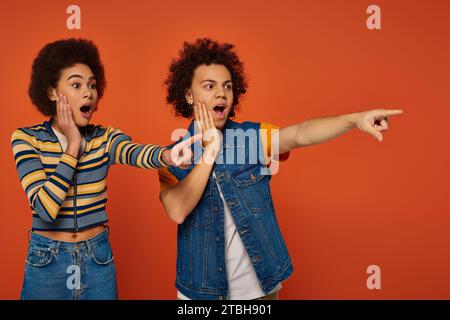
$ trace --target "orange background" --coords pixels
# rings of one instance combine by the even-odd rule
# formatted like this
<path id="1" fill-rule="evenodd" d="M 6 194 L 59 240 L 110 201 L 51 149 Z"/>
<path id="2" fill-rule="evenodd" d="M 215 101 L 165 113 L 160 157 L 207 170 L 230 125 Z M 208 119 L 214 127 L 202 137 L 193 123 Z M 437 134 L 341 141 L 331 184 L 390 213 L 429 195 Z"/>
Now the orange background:
<path id="1" fill-rule="evenodd" d="M 450 203 L 448 199 L 450 118 L 448 87 L 450 68 L 449 22 L 450 2 L 446 1 L 235 1 L 75 1 L 81 8 L 81 30 L 66 30 L 68 1 L 0 1 L 1 75 L 2 124 L 0 130 L 1 167 L 0 268 L 0 299 L 17 299 L 22 285 L 28 230 L 31 224 L 30 210 L 15 169 L 9 137 L 15 128 L 32 125 L 45 120 L 30 103 L 27 92 L 32 60 L 44 44 L 61 38 L 80 37 L 92 39 L 98 46 L 105 66 L 108 86 L 93 122 L 118 127 L 138 142 L 168 144 L 173 129 L 187 126 L 187 120 L 175 118 L 165 102 L 165 80 L 171 59 L 175 57 L 183 42 L 206 36 L 233 43 L 245 64 L 250 86 L 236 120 L 268 121 L 283 126 L 319 116 L 334 115 L 377 108 L 402 108 L 405 114 L 392 118 L 382 143 L 356 129 L 331 142 L 294 151 L 271 182 L 278 218 L 294 264 L 295 272 L 283 285 L 281 299 L 333 299 L 450 298 Z M 109 174 L 109 213 L 112 243 L 118 271 L 119 294 L 122 299 L 175 299 L 176 225 L 167 218 L 158 199 L 159 186 L 156 172 L 116 165 Z M 366 8 L 371 4 L 380 5 L 382 12 L 382 29 L 370 31 L 366 26 Z M 381 266 L 381 290 L 368 290 L 366 268 L 373 264 Z"/>

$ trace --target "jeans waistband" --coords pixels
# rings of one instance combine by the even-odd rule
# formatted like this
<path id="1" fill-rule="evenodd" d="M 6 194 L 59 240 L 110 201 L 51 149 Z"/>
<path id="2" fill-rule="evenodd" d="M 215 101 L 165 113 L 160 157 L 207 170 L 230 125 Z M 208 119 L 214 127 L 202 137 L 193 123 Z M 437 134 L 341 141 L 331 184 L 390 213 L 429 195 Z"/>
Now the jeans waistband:
<path id="1" fill-rule="evenodd" d="M 99 243 L 105 241 L 109 241 L 108 237 L 109 233 L 109 228 L 107 228 L 95 236 L 89 239 L 81 241 L 75 242 L 67 242 L 55 240 L 32 232 L 30 239 L 30 244 L 32 244 L 42 248 L 46 248 L 50 250 L 61 250 L 70 251 L 76 249 L 81 250 L 86 249 L 90 250 L 91 246 Z"/>

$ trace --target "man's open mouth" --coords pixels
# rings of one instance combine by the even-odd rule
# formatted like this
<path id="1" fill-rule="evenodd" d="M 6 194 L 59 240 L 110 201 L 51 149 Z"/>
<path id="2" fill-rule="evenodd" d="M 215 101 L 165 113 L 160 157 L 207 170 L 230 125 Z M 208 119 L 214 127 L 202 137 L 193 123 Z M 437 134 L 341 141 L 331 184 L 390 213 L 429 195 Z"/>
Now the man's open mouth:
<path id="1" fill-rule="evenodd" d="M 92 109 L 93 109 L 91 105 L 83 105 L 80 109 L 81 115 L 85 118 L 89 119 L 90 118 L 92 113 Z"/>
<path id="2" fill-rule="evenodd" d="M 221 119 L 224 118 L 225 114 L 225 112 L 226 106 L 220 105 L 219 106 L 215 106 L 213 109 L 214 112 L 217 117 L 217 118 Z"/>

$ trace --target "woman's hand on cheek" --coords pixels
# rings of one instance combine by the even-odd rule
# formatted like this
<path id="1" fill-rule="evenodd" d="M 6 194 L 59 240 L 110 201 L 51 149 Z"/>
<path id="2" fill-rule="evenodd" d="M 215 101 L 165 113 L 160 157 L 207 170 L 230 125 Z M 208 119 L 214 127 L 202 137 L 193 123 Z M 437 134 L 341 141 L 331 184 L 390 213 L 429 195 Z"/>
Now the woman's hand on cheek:
<path id="1" fill-rule="evenodd" d="M 80 131 L 75 122 L 73 117 L 72 110 L 68 102 L 67 97 L 63 96 L 64 95 L 59 95 L 56 100 L 57 114 L 57 121 L 58 125 L 61 129 L 66 137 L 68 141 L 68 145 L 80 145 L 82 139 Z"/>

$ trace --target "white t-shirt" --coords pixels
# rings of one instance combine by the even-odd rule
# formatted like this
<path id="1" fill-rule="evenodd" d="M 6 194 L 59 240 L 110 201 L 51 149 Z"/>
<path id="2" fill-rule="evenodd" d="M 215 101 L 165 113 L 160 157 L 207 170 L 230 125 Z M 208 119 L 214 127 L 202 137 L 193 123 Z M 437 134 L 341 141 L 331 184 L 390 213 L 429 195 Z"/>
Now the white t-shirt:
<path id="1" fill-rule="evenodd" d="M 228 285 L 228 298 L 231 300 L 249 300 L 259 298 L 265 296 L 265 294 L 259 285 L 259 281 L 246 249 L 241 239 L 229 209 L 224 199 L 221 188 L 217 181 L 216 182 L 219 192 L 224 205 L 225 242 L 226 265 Z M 271 294 L 280 290 L 282 286 L 280 281 L 274 289 L 268 293 Z M 178 290 L 177 297 L 182 300 L 190 300 Z M 216 178 L 214 171 L 213 173 L 214 178 Z"/>
<path id="2" fill-rule="evenodd" d="M 55 129 L 56 128 L 52 126 L 52 128 L 54 132 L 58 139 L 64 153 L 66 151 L 68 144 L 67 137 Z M 85 148 L 86 142 L 84 137 L 82 137 L 81 145 L 80 146 L 80 150 L 78 156 L 79 156 L 84 152 Z"/>

